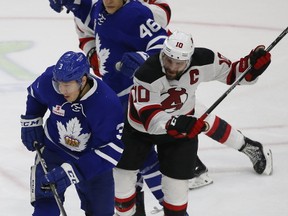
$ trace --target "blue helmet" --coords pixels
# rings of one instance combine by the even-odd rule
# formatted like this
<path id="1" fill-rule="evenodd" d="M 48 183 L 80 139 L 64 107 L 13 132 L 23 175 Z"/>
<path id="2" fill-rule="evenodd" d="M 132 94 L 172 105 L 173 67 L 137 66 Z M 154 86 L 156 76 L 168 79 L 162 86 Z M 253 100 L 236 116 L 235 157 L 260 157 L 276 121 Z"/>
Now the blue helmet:
<path id="1" fill-rule="evenodd" d="M 89 63 L 86 57 L 83 53 L 77 53 L 72 51 L 68 51 L 62 55 L 56 64 L 53 71 L 53 80 L 59 82 L 67 82 L 75 80 L 80 83 L 82 78 L 84 75 L 88 75 L 89 73 L 90 68 Z"/>

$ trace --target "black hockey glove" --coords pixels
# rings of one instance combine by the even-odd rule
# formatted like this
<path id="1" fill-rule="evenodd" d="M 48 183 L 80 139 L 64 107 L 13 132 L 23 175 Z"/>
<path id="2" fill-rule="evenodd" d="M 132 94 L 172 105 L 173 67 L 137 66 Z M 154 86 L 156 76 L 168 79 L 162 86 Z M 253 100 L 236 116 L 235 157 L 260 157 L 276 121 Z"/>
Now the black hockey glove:
<path id="1" fill-rule="evenodd" d="M 41 145 L 43 145 L 44 135 L 44 130 L 42 125 L 43 121 L 41 117 L 39 117 L 31 115 L 21 115 L 21 138 L 23 143 L 29 151 L 35 151 L 34 142 L 37 142 L 41 148 Z"/>
<path id="2" fill-rule="evenodd" d="M 166 126 L 167 134 L 175 138 L 190 138 L 190 139 L 195 137 L 200 133 L 207 130 L 207 123 L 201 119 L 198 119 L 192 116 L 181 115 L 179 116 L 172 116 L 172 118 L 167 122 Z"/>
<path id="3" fill-rule="evenodd" d="M 265 47 L 262 45 L 260 45 L 255 48 L 255 49 L 251 51 L 250 56 L 249 54 L 250 58 L 251 69 L 244 78 L 248 81 L 252 81 L 254 80 L 264 72 L 271 62 L 271 55 L 269 52 L 265 51 Z"/>

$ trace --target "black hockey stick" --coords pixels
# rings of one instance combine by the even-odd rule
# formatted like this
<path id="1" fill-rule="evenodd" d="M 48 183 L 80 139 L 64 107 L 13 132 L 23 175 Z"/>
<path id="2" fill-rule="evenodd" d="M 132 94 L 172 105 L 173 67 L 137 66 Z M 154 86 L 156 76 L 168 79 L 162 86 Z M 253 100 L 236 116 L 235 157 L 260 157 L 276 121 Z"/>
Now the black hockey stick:
<path id="1" fill-rule="evenodd" d="M 67 215 L 62 202 L 56 189 L 55 184 L 49 184 L 49 186 L 51 190 L 56 201 L 61 213 L 63 216 L 67 216 Z M 47 168 L 46 162 L 45 161 L 40 150 L 39 146 L 37 142 L 34 142 L 34 146 L 36 150 L 37 155 L 38 155 L 40 162 L 41 165 L 45 175 L 48 173 Z"/>
<path id="2" fill-rule="evenodd" d="M 221 103 L 232 90 L 241 82 L 251 69 L 251 67 L 252 69 L 251 64 L 238 78 L 225 93 L 214 102 L 207 110 L 200 118 L 200 119 L 204 120 L 217 106 Z M 288 33 L 288 27 L 272 42 L 266 50 L 268 52 L 273 49 L 278 42 Z"/>

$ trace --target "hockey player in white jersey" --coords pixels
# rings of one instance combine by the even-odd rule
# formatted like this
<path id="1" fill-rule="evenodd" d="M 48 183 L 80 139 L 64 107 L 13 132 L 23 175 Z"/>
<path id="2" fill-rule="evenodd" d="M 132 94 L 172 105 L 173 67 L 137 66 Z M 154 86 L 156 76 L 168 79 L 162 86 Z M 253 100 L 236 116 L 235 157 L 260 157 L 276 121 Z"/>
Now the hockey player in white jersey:
<path id="1" fill-rule="evenodd" d="M 191 35 L 180 32 L 174 32 L 165 42 L 161 53 L 150 57 L 136 72 L 134 78 L 134 85 L 130 94 L 128 113 L 128 123 L 125 124 L 122 139 L 125 144 L 125 149 L 114 173 L 115 183 L 116 205 L 117 215 L 130 216 L 135 213 L 135 205 L 133 199 L 135 192 L 136 175 L 145 157 L 149 152 L 151 147 L 156 143 L 160 166 L 160 170 L 162 174 L 162 188 L 164 195 L 164 216 L 184 216 L 188 206 L 188 179 L 192 179 L 197 156 L 198 142 L 198 134 L 202 132 L 209 133 L 214 129 L 212 125 L 216 117 L 212 115 L 208 116 L 204 121 L 197 118 L 195 107 L 195 92 L 199 83 L 216 80 L 230 85 L 251 63 L 252 69 L 241 83 L 242 85 L 255 83 L 258 76 L 262 74 L 271 62 L 270 53 L 265 51 L 263 46 L 259 46 L 251 51 L 248 55 L 236 62 L 232 62 L 221 54 L 205 48 L 195 48 Z M 264 173 L 268 175 L 272 173 L 272 154 L 270 149 L 264 149 L 261 143 L 254 141 L 235 131 L 223 132 L 227 127 L 217 128 L 219 134 L 229 135 L 229 139 L 234 136 L 236 142 L 229 146 L 248 156 L 252 163 L 255 171 L 260 174 Z M 225 124 L 216 119 L 223 127 Z"/>

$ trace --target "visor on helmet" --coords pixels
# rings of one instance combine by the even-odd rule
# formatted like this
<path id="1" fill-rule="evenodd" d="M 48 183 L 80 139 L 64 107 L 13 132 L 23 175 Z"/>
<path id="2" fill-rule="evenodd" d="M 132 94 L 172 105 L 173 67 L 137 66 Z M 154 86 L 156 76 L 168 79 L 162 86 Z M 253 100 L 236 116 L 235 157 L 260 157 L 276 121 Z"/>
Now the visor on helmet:
<path id="1" fill-rule="evenodd" d="M 59 94 L 68 94 L 68 95 L 81 89 L 81 82 L 78 81 L 74 82 L 73 81 L 67 82 L 63 82 L 57 81 L 53 79 L 52 78 L 52 82 L 54 90 Z"/>

